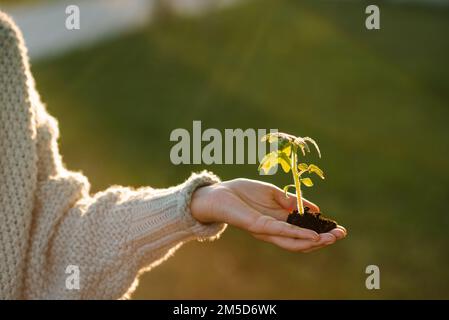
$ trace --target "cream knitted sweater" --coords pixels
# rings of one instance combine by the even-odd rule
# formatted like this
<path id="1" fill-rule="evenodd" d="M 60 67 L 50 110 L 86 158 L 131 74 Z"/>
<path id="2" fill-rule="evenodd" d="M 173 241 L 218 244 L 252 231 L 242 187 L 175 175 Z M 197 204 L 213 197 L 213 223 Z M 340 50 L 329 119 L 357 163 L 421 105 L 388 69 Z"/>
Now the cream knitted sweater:
<path id="1" fill-rule="evenodd" d="M 112 187 L 94 195 L 89 195 L 89 181 L 80 173 L 69 171 L 64 167 L 57 146 L 58 129 L 56 120 L 47 113 L 35 89 L 22 36 L 10 18 L 0 11 L 0 299 L 115 299 L 127 296 L 135 286 L 138 274 L 160 263 L 183 243 L 193 239 L 214 239 L 226 228 L 224 224 L 203 225 L 192 217 L 189 208 L 190 197 L 196 188 L 217 182 L 219 178 L 207 172 L 192 175 L 184 184 L 166 189 Z M 67 266 L 79 267 L 79 289 L 66 288 Z"/>

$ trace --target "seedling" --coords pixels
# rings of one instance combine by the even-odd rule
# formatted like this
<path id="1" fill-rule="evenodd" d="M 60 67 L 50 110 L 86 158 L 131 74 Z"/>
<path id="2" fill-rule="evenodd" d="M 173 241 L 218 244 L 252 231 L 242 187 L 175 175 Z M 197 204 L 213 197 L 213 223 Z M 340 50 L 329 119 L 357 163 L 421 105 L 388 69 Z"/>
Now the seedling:
<path id="1" fill-rule="evenodd" d="M 281 166 L 285 173 L 292 171 L 293 183 L 284 187 L 285 196 L 288 197 L 288 190 L 295 187 L 297 202 L 297 210 L 292 211 L 288 217 L 287 222 L 319 232 L 327 232 L 336 227 L 336 222 L 332 220 L 322 217 L 320 213 L 311 213 L 309 207 L 304 207 L 301 186 L 312 187 L 313 183 L 312 178 L 303 176 L 306 174 L 316 174 L 319 178 L 324 179 L 324 173 L 316 164 L 299 163 L 299 155 L 305 156 L 312 151 L 308 144 L 312 144 L 321 159 L 321 153 L 317 143 L 311 137 L 296 137 L 292 135 L 284 133 L 277 132 L 275 133 L 270 133 L 262 137 L 262 141 L 267 141 L 270 143 L 278 142 L 278 149 L 265 155 L 260 164 L 259 170 L 268 173 L 271 169 L 277 165 Z"/>

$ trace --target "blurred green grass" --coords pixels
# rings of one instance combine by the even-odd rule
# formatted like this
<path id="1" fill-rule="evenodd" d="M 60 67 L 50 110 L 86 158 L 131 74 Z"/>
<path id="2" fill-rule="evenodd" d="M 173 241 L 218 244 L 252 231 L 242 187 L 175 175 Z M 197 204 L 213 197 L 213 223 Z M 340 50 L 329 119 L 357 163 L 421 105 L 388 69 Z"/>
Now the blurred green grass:
<path id="1" fill-rule="evenodd" d="M 350 237 L 330 248 L 306 255 L 289 253 L 255 240 L 238 230 L 230 229 L 215 243 L 188 243 L 163 265 L 142 276 L 135 298 L 449 298 L 448 251 L 449 148 L 447 123 L 449 95 L 449 10 L 441 8 L 381 4 L 381 31 L 367 31 L 364 27 L 364 2 L 290 1 L 256 1 L 197 18 L 181 19 L 165 16 L 147 28 L 93 48 L 83 49 L 60 58 L 40 62 L 32 66 L 40 92 L 50 111 L 60 122 L 62 152 L 69 169 L 81 170 L 89 177 L 95 192 L 114 184 L 163 187 L 181 182 L 193 170 L 210 169 L 225 179 L 240 177 L 262 179 L 282 186 L 290 180 L 290 176 L 259 177 L 256 165 L 171 165 L 169 133 L 177 127 L 190 129 L 193 120 L 202 120 L 204 128 L 271 128 L 316 138 L 325 156 L 320 160 L 314 159 L 325 171 L 328 179 L 307 190 L 306 196 L 348 228 Z M 368 291 L 365 287 L 365 266 L 377 264 L 381 271 L 381 291 Z"/>

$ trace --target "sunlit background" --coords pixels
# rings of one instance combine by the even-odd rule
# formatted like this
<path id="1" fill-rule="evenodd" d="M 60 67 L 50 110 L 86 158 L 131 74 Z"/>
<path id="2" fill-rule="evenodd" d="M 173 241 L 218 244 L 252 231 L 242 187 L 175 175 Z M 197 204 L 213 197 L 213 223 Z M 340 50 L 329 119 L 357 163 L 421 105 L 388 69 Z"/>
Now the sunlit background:
<path id="1" fill-rule="evenodd" d="M 0 7 L 12 13 L 23 28 L 32 58 L 32 69 L 40 92 L 50 112 L 59 119 L 61 151 L 68 168 L 86 173 L 96 192 L 113 184 L 164 187 L 182 182 L 193 171 L 207 168 L 225 179 L 240 177 L 260 179 L 282 186 L 290 182 L 290 175 L 258 176 L 257 165 L 173 165 L 170 161 L 170 132 L 177 127 L 191 130 L 193 120 L 202 120 L 203 128 L 277 128 L 281 131 L 314 137 L 323 149 L 323 159 L 311 159 L 325 170 L 327 179 L 306 190 L 306 197 L 319 204 L 323 212 L 335 218 L 349 230 L 348 238 L 329 248 L 309 254 L 290 253 L 257 241 L 241 231 L 229 228 L 220 240 L 212 243 L 188 243 L 165 263 L 143 276 L 133 297 L 138 299 L 169 298 L 266 298 L 270 299 L 399 298 L 449 298 L 449 165 L 449 8 L 444 1 L 376 1 L 381 11 L 381 30 L 369 31 L 365 29 L 365 7 L 372 2 L 356 1 L 218 1 L 129 1 L 139 6 L 135 16 L 117 27 L 115 11 L 89 19 L 86 1 L 69 1 L 81 7 L 81 37 L 73 30 L 66 44 L 60 36 L 64 26 L 63 18 L 59 28 L 50 27 L 52 18 L 40 21 L 41 34 L 29 26 L 38 17 L 61 7 L 60 1 L 0 1 Z M 381 274 L 381 290 L 367 290 L 365 286 L 365 267 L 371 264 L 379 265 Z M 110 1 L 127 14 L 132 14 L 125 1 Z"/>

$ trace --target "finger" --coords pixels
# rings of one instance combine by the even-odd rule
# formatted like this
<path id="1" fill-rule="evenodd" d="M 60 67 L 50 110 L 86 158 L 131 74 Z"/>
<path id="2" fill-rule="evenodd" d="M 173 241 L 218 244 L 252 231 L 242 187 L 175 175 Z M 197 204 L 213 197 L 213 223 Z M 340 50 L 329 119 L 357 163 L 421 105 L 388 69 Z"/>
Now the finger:
<path id="1" fill-rule="evenodd" d="M 331 232 L 337 229 L 337 227 L 330 232 L 328 233 L 324 233 L 320 234 L 320 239 L 317 243 L 316 241 L 316 245 L 309 249 L 304 252 L 306 253 L 318 250 L 318 249 L 323 248 L 330 245 L 334 243 L 339 239 L 336 235 Z M 340 232 L 342 232 L 341 229 Z"/>
<path id="2" fill-rule="evenodd" d="M 297 199 L 295 195 L 291 193 L 286 194 L 289 195 L 286 197 L 285 193 L 281 190 L 277 188 L 276 189 L 274 194 L 275 198 L 275 201 L 285 210 L 289 212 L 290 212 L 297 209 Z"/>
<path id="3" fill-rule="evenodd" d="M 279 247 L 286 250 L 294 252 L 304 252 L 314 247 L 314 241 L 308 240 L 289 238 L 269 235 L 253 234 L 253 236 L 257 239 L 274 244 Z"/>
<path id="4" fill-rule="evenodd" d="M 321 239 L 311 248 L 303 252 L 307 253 L 312 252 L 317 250 L 328 246 L 336 242 L 336 237 L 334 238 L 326 236 L 325 237 L 321 237 Z"/>
<path id="5" fill-rule="evenodd" d="M 327 245 L 329 244 L 333 244 L 337 239 L 335 235 L 329 232 L 327 233 L 322 233 L 320 234 L 320 238 L 319 243 L 322 243 Z"/>
<path id="6" fill-rule="evenodd" d="M 337 227 L 330 231 L 336 238 L 338 240 L 345 238 L 347 233 L 346 234 L 346 230 L 342 227 L 338 226 Z"/>
<path id="7" fill-rule="evenodd" d="M 270 235 L 286 237 L 303 239 L 307 239 L 311 240 L 316 241 L 320 240 L 320 236 L 315 231 L 298 227 L 290 224 L 286 222 L 280 221 L 268 216 L 261 216 L 248 228 L 251 233 Z"/>
<path id="8" fill-rule="evenodd" d="M 254 237 L 260 240 L 275 244 L 280 247 L 289 251 L 298 252 L 310 252 L 322 248 L 331 244 L 335 242 L 335 238 L 330 235 L 325 234 L 319 241 L 313 241 L 300 239 L 288 238 L 277 236 L 268 235 L 260 234 L 253 234 Z"/>
<path id="9" fill-rule="evenodd" d="M 340 225 L 337 225 L 337 228 L 342 229 L 340 230 L 344 231 L 344 232 L 347 236 L 347 232 L 348 233 L 346 228 Z"/>
<path id="10" fill-rule="evenodd" d="M 297 210 L 297 196 L 291 193 L 287 193 L 288 197 L 287 198 L 285 194 L 281 189 L 277 188 L 275 190 L 275 201 L 284 209 L 290 212 L 294 210 Z M 305 199 L 303 199 L 303 203 L 305 207 L 309 207 L 310 211 L 313 212 L 320 212 L 320 211 L 319 207 L 315 204 Z"/>
<path id="11" fill-rule="evenodd" d="M 308 207 L 310 210 L 308 211 L 315 213 L 319 213 L 320 211 L 320 210 L 319 206 L 305 199 L 303 199 L 304 207 Z"/>

